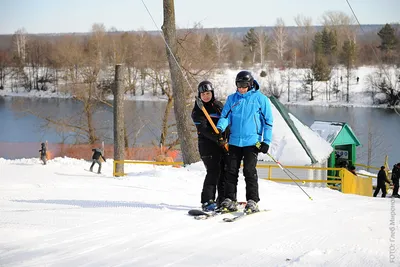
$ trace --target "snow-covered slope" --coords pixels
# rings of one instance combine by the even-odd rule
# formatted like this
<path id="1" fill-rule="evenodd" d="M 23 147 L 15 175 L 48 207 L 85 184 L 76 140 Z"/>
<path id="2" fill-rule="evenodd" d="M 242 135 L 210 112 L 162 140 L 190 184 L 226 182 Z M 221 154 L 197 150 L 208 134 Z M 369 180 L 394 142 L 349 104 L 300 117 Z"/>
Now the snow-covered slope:
<path id="1" fill-rule="evenodd" d="M 37 159 L 0 160 L 0 266 L 172 266 L 176 267 L 197 266 L 336 266 L 398 266 L 400 262 L 398 250 L 395 254 L 395 264 L 390 263 L 390 245 L 400 248 L 400 237 L 396 235 L 399 229 L 399 219 L 392 214 L 400 211 L 399 199 L 387 199 L 345 195 L 328 189 L 314 188 L 304 188 L 313 198 L 313 202 L 296 186 L 286 185 L 260 180 L 260 207 L 271 211 L 253 215 L 234 223 L 225 223 L 218 217 L 203 221 L 197 221 L 187 215 L 188 210 L 199 206 L 200 193 L 205 171 L 201 162 L 185 168 L 176 168 L 168 166 L 138 165 L 126 165 L 125 170 L 129 175 L 122 178 L 112 178 L 112 159 L 104 164 L 102 176 L 83 170 L 89 168 L 90 162 L 66 158 L 56 158 L 43 167 Z M 245 200 L 243 176 L 239 178 L 238 199 Z M 394 217 L 395 231 L 390 231 L 390 222 Z"/>

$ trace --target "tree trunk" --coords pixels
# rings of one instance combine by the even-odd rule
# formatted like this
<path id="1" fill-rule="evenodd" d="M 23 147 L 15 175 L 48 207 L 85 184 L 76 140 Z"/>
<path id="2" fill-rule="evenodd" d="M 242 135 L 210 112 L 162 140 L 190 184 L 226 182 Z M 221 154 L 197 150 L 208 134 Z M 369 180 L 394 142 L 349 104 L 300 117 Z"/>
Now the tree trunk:
<path id="1" fill-rule="evenodd" d="M 125 145 L 124 132 L 125 134 L 124 115 L 124 100 L 123 77 L 123 66 L 119 64 L 115 66 L 115 76 L 114 99 L 113 107 L 114 119 L 114 160 L 124 160 Z M 116 176 L 122 176 L 124 173 L 124 163 L 116 163 Z"/>
<path id="2" fill-rule="evenodd" d="M 349 85 L 350 81 L 350 73 L 351 75 L 350 71 L 350 67 L 348 65 L 347 70 L 347 85 L 346 83 L 347 87 L 346 102 L 349 103 L 349 91 L 350 83 Z"/>
<path id="3" fill-rule="evenodd" d="M 169 97 L 165 111 L 163 116 L 162 125 L 162 132 L 160 138 L 160 146 L 165 147 L 166 143 L 166 138 L 168 134 L 168 120 L 171 109 L 173 105 L 173 100 L 170 98 Z"/>
<path id="4" fill-rule="evenodd" d="M 177 127 L 178 135 L 180 142 L 182 155 L 184 164 L 190 164 L 200 160 L 195 141 L 191 133 L 190 127 L 192 121 L 189 115 L 191 113 L 187 109 L 188 105 L 186 105 L 186 96 L 190 95 L 190 93 L 185 86 L 183 80 L 184 82 L 183 74 L 180 68 L 180 61 L 178 55 L 175 20 L 174 4 L 174 0 L 163 0 L 164 19 L 164 23 L 162 27 L 167 46 L 166 49 L 171 76 L 174 101 L 174 110 Z"/>

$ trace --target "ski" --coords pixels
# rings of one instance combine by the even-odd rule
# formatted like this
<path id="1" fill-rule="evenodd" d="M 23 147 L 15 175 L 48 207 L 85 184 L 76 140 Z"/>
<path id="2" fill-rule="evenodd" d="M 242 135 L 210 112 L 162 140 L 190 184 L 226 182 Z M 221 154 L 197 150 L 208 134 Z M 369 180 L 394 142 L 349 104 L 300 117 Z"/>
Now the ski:
<path id="1" fill-rule="evenodd" d="M 93 174 L 96 175 L 105 177 L 106 175 L 102 173 L 98 173 L 93 171 L 87 170 L 89 169 L 84 169 L 84 170 Z"/>
<path id="2" fill-rule="evenodd" d="M 234 222 L 244 218 L 251 215 L 260 213 L 261 212 L 265 212 L 270 210 L 259 210 L 261 211 L 249 213 L 245 212 L 243 212 L 240 214 L 231 218 L 223 218 L 223 221 L 226 222 Z"/>
<path id="3" fill-rule="evenodd" d="M 188 211 L 188 215 L 192 216 L 197 220 L 204 220 L 221 215 L 228 214 L 233 214 L 242 212 L 240 210 L 234 211 L 219 211 L 221 210 L 215 211 L 205 212 L 205 211 L 198 209 L 192 209 Z M 244 207 L 246 204 L 246 202 L 238 202 L 238 205 L 239 209 Z"/>
<path id="4" fill-rule="evenodd" d="M 206 212 L 201 210 L 193 209 L 191 210 L 189 210 L 188 213 L 191 217 L 192 215 L 194 219 L 199 220 L 204 220 L 208 219 L 221 215 L 232 213 L 233 212 L 224 212 L 216 211 Z"/>

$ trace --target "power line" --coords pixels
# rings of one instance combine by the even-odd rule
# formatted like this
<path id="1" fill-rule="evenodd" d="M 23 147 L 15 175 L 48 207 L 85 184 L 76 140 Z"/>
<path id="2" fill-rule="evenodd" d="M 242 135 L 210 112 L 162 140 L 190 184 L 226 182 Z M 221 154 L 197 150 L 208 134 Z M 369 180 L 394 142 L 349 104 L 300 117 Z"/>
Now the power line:
<path id="1" fill-rule="evenodd" d="M 154 24 L 156 28 L 163 40 L 165 44 L 173 58 L 181 72 L 183 77 L 184 77 L 190 88 L 193 93 L 194 91 L 194 90 L 191 85 L 184 72 L 177 60 L 175 56 L 170 47 L 166 41 L 166 40 L 163 33 L 159 28 L 153 17 L 150 12 L 145 3 L 144 0 L 142 0 L 142 2 L 146 10 Z"/>
<path id="2" fill-rule="evenodd" d="M 379 65 L 381 70 L 382 70 L 387 78 L 389 83 L 391 84 L 391 81 L 389 75 L 386 70 L 386 69 L 381 66 L 383 65 L 381 60 L 378 56 L 376 52 L 374 47 L 373 47 L 370 42 L 369 46 L 371 47 L 371 48 L 377 60 L 379 61 L 380 65 Z M 356 14 L 349 1 L 350 0 L 346 0 L 347 3 L 351 11 L 359 26 L 359 27 L 363 33 L 363 34 L 367 34 L 366 33 L 362 27 L 360 22 Z M 397 110 L 395 106 L 394 105 L 394 109 L 396 113 L 400 116 L 400 114 Z M 392 85 L 391 86 L 392 88 Z"/>

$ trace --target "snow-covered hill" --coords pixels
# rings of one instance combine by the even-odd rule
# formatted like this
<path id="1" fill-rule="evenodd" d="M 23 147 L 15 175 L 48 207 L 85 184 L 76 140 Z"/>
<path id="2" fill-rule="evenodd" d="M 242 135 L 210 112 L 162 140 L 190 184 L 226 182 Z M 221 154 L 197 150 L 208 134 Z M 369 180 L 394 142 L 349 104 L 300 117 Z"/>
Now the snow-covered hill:
<path id="1" fill-rule="evenodd" d="M 40 164 L 38 159 L 0 160 L 0 266 L 172 266 L 176 267 L 197 266 L 342 266 L 398 266 L 400 262 L 399 250 L 400 246 L 399 223 L 400 199 L 385 199 L 342 194 L 329 189 L 315 188 L 304 188 L 313 198 L 312 202 L 297 186 L 285 185 L 260 179 L 260 207 L 271 211 L 257 214 L 233 223 L 221 222 L 222 216 L 203 221 L 197 221 L 187 215 L 188 210 L 200 206 L 199 199 L 205 170 L 201 162 L 183 168 L 147 165 L 124 165 L 128 176 L 121 178 L 112 178 L 112 160 L 108 160 L 103 167 L 103 176 L 85 171 L 91 165 L 88 161 L 57 157 L 45 166 Z M 243 176 L 238 185 L 238 200 L 245 200 Z"/>

